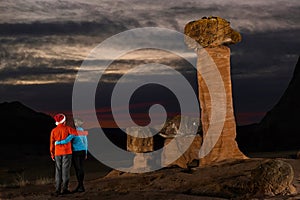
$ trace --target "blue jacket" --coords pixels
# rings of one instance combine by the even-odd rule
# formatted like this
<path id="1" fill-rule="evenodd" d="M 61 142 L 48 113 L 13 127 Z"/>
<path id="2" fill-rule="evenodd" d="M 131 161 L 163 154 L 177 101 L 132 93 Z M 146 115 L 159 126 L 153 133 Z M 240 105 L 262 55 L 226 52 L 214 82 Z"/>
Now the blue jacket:
<path id="1" fill-rule="evenodd" d="M 73 135 L 69 135 L 66 139 L 58 141 L 55 142 L 55 145 L 66 144 L 70 142 L 72 139 L 72 150 L 75 151 L 81 151 L 85 150 L 87 155 L 88 144 L 87 137 L 88 136 L 81 136 L 83 135 L 77 136 Z M 76 130 L 83 131 L 84 131 L 84 129 L 80 127 L 77 127 Z"/>

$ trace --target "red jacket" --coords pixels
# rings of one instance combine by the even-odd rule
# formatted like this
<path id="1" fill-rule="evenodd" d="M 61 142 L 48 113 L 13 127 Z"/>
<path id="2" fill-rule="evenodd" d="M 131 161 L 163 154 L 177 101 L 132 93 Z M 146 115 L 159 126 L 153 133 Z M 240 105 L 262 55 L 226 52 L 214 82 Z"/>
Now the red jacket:
<path id="1" fill-rule="evenodd" d="M 77 130 L 63 124 L 59 124 L 58 126 L 51 131 L 50 142 L 50 151 L 51 157 L 53 160 L 55 155 L 56 156 L 72 154 L 72 151 L 71 142 L 70 142 L 66 144 L 59 145 L 55 145 L 55 141 L 64 140 L 70 134 L 78 136 L 79 135 L 87 135 L 87 132 L 85 131 L 77 131 Z"/>

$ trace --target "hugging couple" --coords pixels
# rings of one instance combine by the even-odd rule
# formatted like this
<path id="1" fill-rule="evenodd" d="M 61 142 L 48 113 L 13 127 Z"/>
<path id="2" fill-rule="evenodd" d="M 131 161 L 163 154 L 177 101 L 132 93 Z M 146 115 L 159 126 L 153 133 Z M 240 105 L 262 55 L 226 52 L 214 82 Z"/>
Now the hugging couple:
<path id="1" fill-rule="evenodd" d="M 74 122 L 76 129 L 70 127 L 66 125 L 66 116 L 63 114 L 58 114 L 54 116 L 55 123 L 57 126 L 51 131 L 50 142 L 50 152 L 52 160 L 55 161 L 55 185 L 56 189 L 54 195 L 67 194 L 78 192 L 86 192 L 83 184 L 84 176 L 83 163 L 86 158 L 87 160 L 87 146 L 88 148 L 87 135 L 88 133 L 82 127 L 83 121 L 79 119 L 74 119 Z M 70 176 L 70 169 L 72 161 L 75 169 L 77 178 L 78 184 L 75 190 L 71 192 L 68 188 Z"/>

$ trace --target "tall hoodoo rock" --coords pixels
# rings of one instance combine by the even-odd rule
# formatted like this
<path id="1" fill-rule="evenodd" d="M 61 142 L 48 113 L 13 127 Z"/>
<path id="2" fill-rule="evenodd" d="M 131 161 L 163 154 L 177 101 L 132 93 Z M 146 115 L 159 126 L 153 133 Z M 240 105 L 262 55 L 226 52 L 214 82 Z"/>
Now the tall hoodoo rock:
<path id="1" fill-rule="evenodd" d="M 211 100 L 209 90 L 202 76 L 201 67 L 200 67 L 203 61 L 203 55 L 208 53 L 215 63 L 222 78 L 226 94 L 226 116 L 224 126 L 217 142 L 209 154 L 203 158 L 201 158 L 200 165 L 202 166 L 207 165 L 224 160 L 236 158 L 240 159 L 247 158 L 239 149 L 235 140 L 236 136 L 236 125 L 234 115 L 232 95 L 232 89 L 230 67 L 230 48 L 226 45 L 237 43 L 241 41 L 241 35 L 232 29 L 229 22 L 219 17 L 205 17 L 199 20 L 190 22 L 185 27 L 185 34 L 190 37 L 185 38 L 186 43 L 190 48 L 194 48 L 196 50 L 198 57 L 197 63 L 198 73 L 198 77 L 199 97 L 201 109 L 201 118 L 204 140 L 208 129 L 210 125 L 211 113 Z M 205 69 L 205 73 L 209 73 L 209 70 Z"/>

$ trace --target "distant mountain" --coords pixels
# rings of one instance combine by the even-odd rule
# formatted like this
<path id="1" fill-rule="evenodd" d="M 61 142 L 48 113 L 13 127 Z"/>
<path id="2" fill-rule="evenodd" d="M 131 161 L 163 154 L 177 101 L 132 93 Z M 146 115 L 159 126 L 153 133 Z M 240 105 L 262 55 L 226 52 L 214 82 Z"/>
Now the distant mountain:
<path id="1" fill-rule="evenodd" d="M 286 150 L 296 150 L 300 149 L 300 57 L 299 57 L 292 79 L 290 82 L 288 87 L 279 101 L 265 116 L 260 123 L 246 126 L 238 127 L 237 141 L 241 150 L 245 152 L 271 151 Z"/>
<path id="2" fill-rule="evenodd" d="M 43 113 L 37 112 L 19 102 L 5 102 L 0 104 L 0 125 L 1 129 L 0 152 L 5 158 L 12 158 L 16 156 L 31 155 L 50 155 L 49 151 L 50 135 L 51 131 L 55 126 L 55 122 L 52 117 Z M 104 128 L 103 131 L 105 134 L 114 144 L 123 149 L 126 149 L 126 142 L 127 140 L 126 133 L 120 129 L 116 128 Z M 89 131 L 90 135 L 97 133 L 97 129 L 91 129 L 87 131 Z M 70 117 L 67 121 L 71 121 Z M 88 138 L 89 141 L 89 135 Z"/>
<path id="3" fill-rule="evenodd" d="M 49 116 L 45 114 L 37 112 L 27 107 L 19 102 L 6 102 L 0 104 L 0 123 L 1 131 L 0 150 L 1 154 L 17 155 L 28 154 L 44 154 L 49 153 L 49 143 L 50 133 L 55 124 L 54 120 Z"/>
<path id="4" fill-rule="evenodd" d="M 299 58 L 292 78 L 287 89 L 277 104 L 265 116 L 260 123 L 245 126 L 237 127 L 237 141 L 241 150 L 246 153 L 251 152 L 269 151 L 296 150 L 300 149 L 300 88 L 300 58 Z M 49 141 L 51 129 L 55 127 L 54 120 L 48 115 L 34 111 L 19 102 L 0 103 L 0 122 L 1 132 L 0 149 L 1 155 L 8 156 L 13 155 L 36 154 L 49 154 Z M 104 129 L 104 132 L 110 140 L 122 149 L 126 149 L 126 136 L 125 132 L 119 129 Z M 162 148 L 161 138 L 157 138 L 157 149 Z M 94 130 L 90 129 L 91 135 Z"/>

